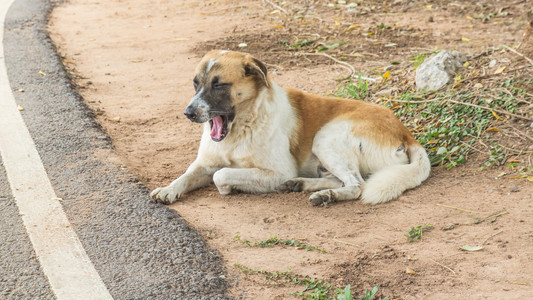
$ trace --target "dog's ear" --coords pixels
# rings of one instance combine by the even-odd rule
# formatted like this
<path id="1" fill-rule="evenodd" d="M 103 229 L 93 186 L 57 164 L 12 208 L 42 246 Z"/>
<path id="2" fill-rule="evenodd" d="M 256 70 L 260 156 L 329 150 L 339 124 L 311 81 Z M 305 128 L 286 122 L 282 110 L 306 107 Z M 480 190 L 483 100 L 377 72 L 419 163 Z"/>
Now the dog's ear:
<path id="1" fill-rule="evenodd" d="M 245 76 L 258 76 L 265 85 L 265 86 L 270 87 L 270 83 L 267 77 L 267 69 L 265 65 L 260 61 L 255 58 L 251 57 L 249 61 L 246 63 L 245 68 Z"/>

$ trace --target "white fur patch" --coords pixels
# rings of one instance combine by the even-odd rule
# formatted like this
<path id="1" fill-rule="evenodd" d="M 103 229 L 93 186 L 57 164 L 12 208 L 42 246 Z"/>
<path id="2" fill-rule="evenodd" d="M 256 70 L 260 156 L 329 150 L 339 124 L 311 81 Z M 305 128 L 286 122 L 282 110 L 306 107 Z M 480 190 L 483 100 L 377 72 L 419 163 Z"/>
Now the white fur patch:
<path id="1" fill-rule="evenodd" d="M 218 61 L 213 58 L 211 58 L 208 62 L 207 69 L 206 67 L 206 72 L 205 72 L 206 74 L 210 72 L 210 70 L 213 66 L 213 65 L 217 63 Z"/>

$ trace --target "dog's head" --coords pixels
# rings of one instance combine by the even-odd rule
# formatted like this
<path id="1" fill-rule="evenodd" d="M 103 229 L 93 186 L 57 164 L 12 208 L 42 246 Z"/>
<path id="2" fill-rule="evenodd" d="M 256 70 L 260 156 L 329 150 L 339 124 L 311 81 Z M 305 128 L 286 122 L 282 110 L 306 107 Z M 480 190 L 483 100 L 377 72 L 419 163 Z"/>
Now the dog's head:
<path id="1" fill-rule="evenodd" d="M 230 51 L 211 51 L 205 55 L 197 67 L 193 82 L 196 93 L 191 100 L 184 113 L 191 121 L 199 123 L 209 122 L 211 129 L 211 139 L 217 142 L 221 141 L 228 135 L 235 116 L 235 107 L 242 103 L 254 100 L 263 88 L 270 88 L 270 82 L 267 75 L 267 69 L 263 63 L 247 54 Z"/>

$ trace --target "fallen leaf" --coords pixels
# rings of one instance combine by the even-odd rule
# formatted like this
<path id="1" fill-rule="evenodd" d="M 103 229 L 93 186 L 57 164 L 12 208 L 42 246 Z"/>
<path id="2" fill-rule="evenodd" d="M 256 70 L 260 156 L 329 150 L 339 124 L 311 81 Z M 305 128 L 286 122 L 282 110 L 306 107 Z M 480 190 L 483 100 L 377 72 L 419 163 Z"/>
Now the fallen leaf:
<path id="1" fill-rule="evenodd" d="M 463 67 L 467 67 L 470 66 L 470 62 L 466 61 L 463 65 Z"/>
<path id="2" fill-rule="evenodd" d="M 495 128 L 491 127 L 492 128 L 487 128 L 486 131 L 498 132 L 501 130 L 499 128 Z"/>
<path id="3" fill-rule="evenodd" d="M 243 48 L 249 46 L 245 43 L 242 43 L 238 44 L 239 49 L 240 48 Z"/>
<path id="4" fill-rule="evenodd" d="M 509 179 L 516 179 L 527 178 L 528 176 L 524 174 L 520 175 L 519 175 L 507 177 Z"/>
<path id="5" fill-rule="evenodd" d="M 18 111 L 23 111 L 24 109 L 22 106 L 18 105 L 17 106 Z"/>
<path id="6" fill-rule="evenodd" d="M 513 284 L 522 285 L 527 286 L 530 284 L 523 282 L 513 282 Z"/>
<path id="7" fill-rule="evenodd" d="M 46 73 L 42 71 L 37 72 L 41 75 L 44 75 L 42 76 L 46 75 Z"/>
<path id="8" fill-rule="evenodd" d="M 358 24 L 353 24 L 349 26 L 347 30 L 349 31 L 360 27 L 362 26 Z"/>
<path id="9" fill-rule="evenodd" d="M 483 88 L 483 85 L 480 83 L 476 83 L 474 86 L 474 88 L 479 89 Z"/>
<path id="10" fill-rule="evenodd" d="M 497 177 L 501 177 L 506 175 L 508 173 L 505 172 L 503 172 L 498 175 L 497 176 Z"/>
<path id="11" fill-rule="evenodd" d="M 25 90 L 23 89 L 18 89 L 18 92 L 25 92 Z"/>
<path id="12" fill-rule="evenodd" d="M 51 198 L 51 200 L 59 201 L 63 201 L 63 199 L 62 198 L 54 197 L 55 198 Z"/>
<path id="13" fill-rule="evenodd" d="M 284 26 L 282 25 L 277 25 L 273 26 L 273 28 L 281 28 Z"/>
<path id="14" fill-rule="evenodd" d="M 528 178 L 527 176 L 527 180 L 531 182 L 533 182 L 533 176 L 529 176 Z"/>
<path id="15" fill-rule="evenodd" d="M 387 43 L 389 44 L 385 44 L 384 47 L 395 47 L 398 45 L 395 43 Z"/>
<path id="16" fill-rule="evenodd" d="M 504 119 L 500 117 L 497 113 L 492 110 L 490 110 L 494 117 L 498 120 L 502 120 Z"/>
<path id="17" fill-rule="evenodd" d="M 472 17 L 468 15 L 465 17 L 469 20 L 473 20 L 473 17 Z"/>
<path id="18" fill-rule="evenodd" d="M 497 69 L 494 73 L 495 74 L 499 74 L 503 72 L 506 68 L 506 66 L 502 67 L 501 67 Z"/>
<path id="19" fill-rule="evenodd" d="M 415 274 L 415 271 L 408 267 L 406 269 L 406 273 L 409 274 Z"/>
<path id="20" fill-rule="evenodd" d="M 120 116 L 117 116 L 110 119 L 112 121 L 119 122 L 121 118 Z"/>
<path id="21" fill-rule="evenodd" d="M 474 252 L 479 251 L 483 249 L 483 246 L 475 246 L 463 245 L 465 246 L 461 246 L 460 249 L 465 251 Z"/>
<path id="22" fill-rule="evenodd" d="M 390 71 L 387 71 L 387 72 L 383 74 L 382 78 L 386 80 L 387 79 L 390 77 Z"/>
<path id="23" fill-rule="evenodd" d="M 470 38 L 462 37 L 461 40 L 467 42 L 471 41 L 471 39 Z"/>

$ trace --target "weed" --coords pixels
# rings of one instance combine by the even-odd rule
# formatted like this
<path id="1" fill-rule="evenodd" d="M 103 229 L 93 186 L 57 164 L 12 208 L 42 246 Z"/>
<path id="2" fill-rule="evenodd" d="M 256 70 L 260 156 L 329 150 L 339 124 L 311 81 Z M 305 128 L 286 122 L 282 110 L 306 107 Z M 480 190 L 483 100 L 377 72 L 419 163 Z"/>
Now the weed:
<path id="1" fill-rule="evenodd" d="M 263 248 L 268 247 L 272 247 L 276 245 L 283 245 L 296 247 L 298 249 L 304 249 L 307 251 L 316 250 L 324 253 L 327 251 L 314 246 L 308 245 L 296 240 L 280 240 L 276 237 L 272 237 L 274 238 L 267 239 L 266 241 L 261 241 L 254 243 L 254 246 L 262 247 Z"/>
<path id="2" fill-rule="evenodd" d="M 427 231 L 433 228 L 432 224 L 427 224 L 425 225 L 420 225 L 416 227 L 412 227 L 410 231 L 406 234 L 403 235 L 407 237 L 410 243 L 417 241 L 422 240 L 424 231 Z"/>
<path id="3" fill-rule="evenodd" d="M 350 78 L 348 83 L 339 87 L 337 91 L 336 96 L 344 98 L 350 98 L 358 100 L 364 100 L 370 97 L 368 81 L 362 79 L 363 75 L 359 75 L 357 81 L 355 82 Z"/>
<path id="4" fill-rule="evenodd" d="M 289 293 L 292 295 L 296 295 L 307 299 L 322 300 L 354 300 L 349 284 L 343 289 L 335 289 L 332 285 L 328 284 L 323 280 L 303 276 L 292 273 L 290 269 L 283 272 L 272 272 L 261 270 L 255 270 L 240 264 L 235 264 L 234 267 L 240 270 L 245 274 L 250 275 L 264 275 L 266 280 L 272 280 L 285 283 L 286 284 L 294 284 L 303 288 L 301 291 Z M 373 300 L 378 290 L 377 286 L 370 291 L 365 290 L 365 296 L 360 300 Z M 387 298 L 382 299 L 387 300 Z"/>
<path id="5" fill-rule="evenodd" d="M 298 249 L 303 249 L 307 251 L 312 251 L 314 250 L 322 252 L 320 253 L 325 253 L 326 251 L 325 249 L 321 249 L 315 246 L 305 244 L 297 240 L 281 240 L 276 237 L 271 238 L 263 241 L 259 241 L 252 244 L 252 242 L 248 240 L 242 240 L 238 234 L 233 239 L 237 241 L 248 246 L 252 246 L 264 248 L 271 247 L 278 245 L 292 246 Z"/>

